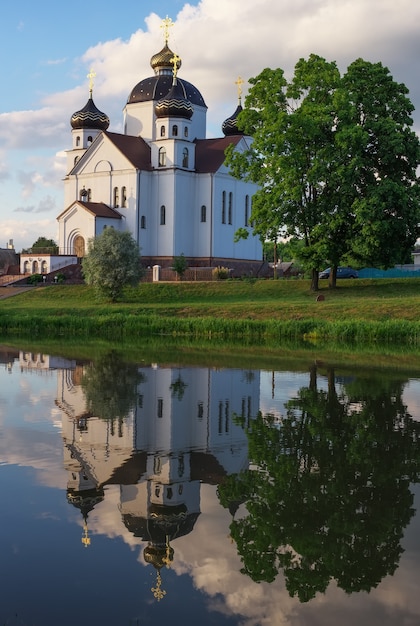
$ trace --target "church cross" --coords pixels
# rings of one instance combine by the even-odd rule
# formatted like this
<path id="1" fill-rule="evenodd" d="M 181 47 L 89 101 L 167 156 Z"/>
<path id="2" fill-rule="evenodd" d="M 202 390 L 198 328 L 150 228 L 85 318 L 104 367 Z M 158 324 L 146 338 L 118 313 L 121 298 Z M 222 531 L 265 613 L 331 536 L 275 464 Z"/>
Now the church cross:
<path id="1" fill-rule="evenodd" d="M 169 35 L 169 29 L 174 26 L 172 19 L 167 16 L 166 17 L 162 22 L 161 26 L 160 26 L 164 31 L 164 39 L 166 45 L 168 43 Z"/>
<path id="2" fill-rule="evenodd" d="M 178 70 L 178 63 L 181 59 L 175 52 L 173 56 L 170 60 L 171 64 L 173 64 L 173 74 L 174 78 L 176 78 Z"/>
<path id="3" fill-rule="evenodd" d="M 91 68 L 88 74 L 87 73 L 87 78 L 89 78 L 89 87 L 90 95 L 92 95 L 93 87 L 94 83 L 94 79 L 96 76 L 96 74 Z"/>
<path id="4" fill-rule="evenodd" d="M 244 84 L 244 80 L 239 76 L 235 83 L 237 86 L 239 102 L 241 100 L 242 92 L 242 85 Z"/>

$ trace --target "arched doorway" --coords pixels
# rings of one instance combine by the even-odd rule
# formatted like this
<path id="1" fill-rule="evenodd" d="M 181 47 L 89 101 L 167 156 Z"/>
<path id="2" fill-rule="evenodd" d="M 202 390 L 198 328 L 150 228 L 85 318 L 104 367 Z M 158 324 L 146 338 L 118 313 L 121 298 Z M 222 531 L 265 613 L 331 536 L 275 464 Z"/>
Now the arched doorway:
<path id="1" fill-rule="evenodd" d="M 78 258 L 83 258 L 85 255 L 85 242 L 84 238 L 80 235 L 77 235 L 74 240 L 74 255 L 75 253 Z"/>

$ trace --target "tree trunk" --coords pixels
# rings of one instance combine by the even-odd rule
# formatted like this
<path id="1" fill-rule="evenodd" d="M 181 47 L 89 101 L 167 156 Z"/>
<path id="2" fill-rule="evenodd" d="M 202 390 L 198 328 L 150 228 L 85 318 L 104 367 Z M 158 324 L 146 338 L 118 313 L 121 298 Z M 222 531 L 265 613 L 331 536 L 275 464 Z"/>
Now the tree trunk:
<path id="1" fill-rule="evenodd" d="M 336 287 L 337 267 L 337 266 L 333 265 L 335 266 L 331 266 L 330 274 L 328 280 L 328 285 L 330 289 L 335 289 Z"/>
<path id="2" fill-rule="evenodd" d="M 319 287 L 319 273 L 317 269 L 312 269 L 311 272 L 311 291 L 318 291 Z"/>

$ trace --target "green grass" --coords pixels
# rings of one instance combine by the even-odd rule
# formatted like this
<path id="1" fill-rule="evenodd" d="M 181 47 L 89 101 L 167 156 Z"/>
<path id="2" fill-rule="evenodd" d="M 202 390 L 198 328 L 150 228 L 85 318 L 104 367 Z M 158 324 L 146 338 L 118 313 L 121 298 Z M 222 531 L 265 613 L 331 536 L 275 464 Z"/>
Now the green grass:
<path id="1" fill-rule="evenodd" d="M 22 336 L 67 337 L 90 337 L 117 339 L 162 336 L 231 340 L 272 345 L 285 339 L 367 344 L 382 343 L 420 347 L 420 279 L 342 280 L 336 290 L 329 290 L 326 282 L 320 280 L 320 291 L 316 294 L 310 291 L 308 280 L 240 280 L 203 283 L 173 283 L 143 284 L 125 291 L 123 301 L 112 304 L 95 300 L 95 291 L 87 286 L 55 285 L 38 287 L 14 297 L 0 300 L 0 334 L 4 337 Z M 316 301 L 319 293 L 326 298 L 322 301 Z"/>

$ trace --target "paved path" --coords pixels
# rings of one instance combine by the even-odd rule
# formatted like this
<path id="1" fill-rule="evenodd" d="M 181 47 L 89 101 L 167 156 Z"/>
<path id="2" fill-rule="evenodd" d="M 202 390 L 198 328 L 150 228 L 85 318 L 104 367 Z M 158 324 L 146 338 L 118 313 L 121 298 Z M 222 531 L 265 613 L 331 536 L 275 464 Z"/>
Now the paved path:
<path id="1" fill-rule="evenodd" d="M 9 286 L 5 287 L 1 287 L 0 290 L 0 299 L 4 299 L 12 296 L 17 295 L 30 289 L 33 289 L 33 286 L 22 286 L 16 287 Z"/>

